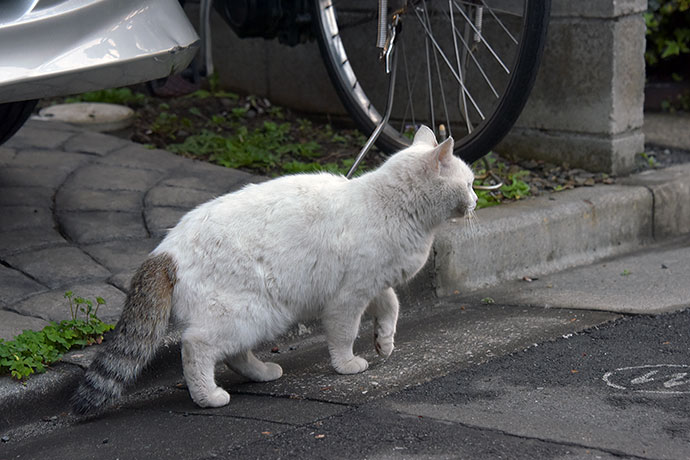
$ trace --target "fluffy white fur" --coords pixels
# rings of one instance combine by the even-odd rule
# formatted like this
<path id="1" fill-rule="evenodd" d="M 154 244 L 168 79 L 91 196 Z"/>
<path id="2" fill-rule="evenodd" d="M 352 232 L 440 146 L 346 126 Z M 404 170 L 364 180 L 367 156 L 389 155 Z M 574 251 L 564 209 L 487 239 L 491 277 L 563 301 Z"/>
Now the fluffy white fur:
<path id="1" fill-rule="evenodd" d="M 214 382 L 214 365 L 222 359 L 236 371 L 256 381 L 271 381 L 283 375 L 280 365 L 260 362 L 250 351 L 259 343 L 283 333 L 298 321 L 320 317 L 326 333 L 332 364 L 337 372 L 345 374 L 360 373 L 369 367 L 367 361 L 353 354 L 352 347 L 365 309 L 375 317 L 376 350 L 383 358 L 391 355 L 398 314 L 398 301 L 392 287 L 408 280 L 426 263 L 436 228 L 457 211 L 462 215 L 474 209 L 477 200 L 472 188 L 473 174 L 466 164 L 452 155 L 453 139 L 437 144 L 432 132 L 423 126 L 410 147 L 393 156 L 377 170 L 352 180 L 327 173 L 289 176 L 245 188 L 201 205 L 183 217 L 151 255 L 169 254 L 178 266 L 172 301 L 172 317 L 182 326 L 182 354 L 185 378 L 193 400 L 203 408 L 226 405 L 231 397 Z"/>

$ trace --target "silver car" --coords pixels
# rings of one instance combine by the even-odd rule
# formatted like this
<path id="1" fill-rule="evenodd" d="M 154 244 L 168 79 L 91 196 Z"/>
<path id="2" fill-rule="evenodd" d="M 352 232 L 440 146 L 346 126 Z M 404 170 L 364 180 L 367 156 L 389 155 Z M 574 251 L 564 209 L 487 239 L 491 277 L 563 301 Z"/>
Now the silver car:
<path id="1" fill-rule="evenodd" d="M 0 144 L 8 139 L 27 119 L 39 98 L 71 94 L 133 84 L 164 77 L 183 69 L 189 64 L 197 51 L 199 39 L 177 0 L 0 0 Z"/>

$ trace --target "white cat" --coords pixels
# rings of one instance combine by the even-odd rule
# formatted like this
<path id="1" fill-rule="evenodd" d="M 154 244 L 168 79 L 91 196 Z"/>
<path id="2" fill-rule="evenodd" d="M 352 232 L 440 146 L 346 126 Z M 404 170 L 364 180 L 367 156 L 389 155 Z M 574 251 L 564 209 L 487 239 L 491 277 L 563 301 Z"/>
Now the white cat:
<path id="1" fill-rule="evenodd" d="M 388 159 L 379 169 L 351 180 L 327 173 L 286 176 L 216 198 L 189 212 L 168 234 L 133 277 L 131 288 L 113 338 L 107 342 L 88 370 L 72 402 L 75 413 L 88 413 L 112 403 L 152 358 L 165 333 L 171 315 L 181 329 L 184 376 L 192 399 L 201 407 L 219 407 L 228 403 L 231 396 L 214 382 L 214 366 L 222 360 L 235 371 L 255 381 L 271 381 L 283 375 L 279 364 L 260 362 L 250 351 L 262 342 L 282 334 L 298 321 L 320 317 L 326 334 L 332 365 L 338 373 L 353 374 L 367 370 L 368 362 L 351 351 L 365 310 L 375 318 L 375 350 L 385 358 L 392 353 L 398 313 L 398 301 L 392 287 L 408 280 L 422 268 L 429 254 L 436 229 L 454 213 L 466 214 L 474 209 L 477 198 L 472 189 L 473 173 L 466 164 L 454 156 L 452 138 L 438 145 L 432 131 L 423 126 L 417 133 L 411 146 Z"/>

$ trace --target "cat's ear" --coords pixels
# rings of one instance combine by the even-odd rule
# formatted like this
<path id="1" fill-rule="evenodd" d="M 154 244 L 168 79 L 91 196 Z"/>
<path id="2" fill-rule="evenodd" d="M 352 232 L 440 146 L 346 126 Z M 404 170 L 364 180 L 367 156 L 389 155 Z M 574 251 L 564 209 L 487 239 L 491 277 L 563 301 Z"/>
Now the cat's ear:
<path id="1" fill-rule="evenodd" d="M 449 166 L 452 159 L 453 155 L 454 142 L 452 137 L 450 137 L 433 149 L 431 153 L 431 160 L 436 171 L 441 171 L 445 167 Z"/>
<path id="2" fill-rule="evenodd" d="M 413 140 L 413 144 L 422 144 L 434 147 L 438 145 L 434 134 L 432 130 L 423 124 L 417 131 L 415 135 Z"/>

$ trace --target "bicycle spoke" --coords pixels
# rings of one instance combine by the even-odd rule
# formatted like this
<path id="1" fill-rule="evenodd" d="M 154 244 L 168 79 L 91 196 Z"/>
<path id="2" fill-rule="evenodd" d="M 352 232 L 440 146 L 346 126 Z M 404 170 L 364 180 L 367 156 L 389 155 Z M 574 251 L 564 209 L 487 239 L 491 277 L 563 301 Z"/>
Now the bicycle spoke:
<path id="1" fill-rule="evenodd" d="M 410 85 L 409 70 L 407 59 L 407 55 L 405 45 L 405 40 L 401 40 L 401 44 L 405 73 L 405 77 L 406 85 L 408 96 L 407 104 L 404 111 L 402 119 L 400 132 L 405 132 L 405 124 L 407 117 L 408 111 L 411 112 L 412 125 L 416 127 L 416 121 L 415 117 L 414 104 L 412 98 L 413 91 L 417 80 L 418 74 L 416 71 L 412 85 Z"/>
<path id="2" fill-rule="evenodd" d="M 500 98 L 500 96 L 481 65 L 479 63 L 466 40 L 461 36 L 459 31 L 453 27 L 453 29 L 462 43 L 465 50 L 475 64 L 478 70 L 496 98 Z M 452 22 L 453 20 L 452 10 L 449 17 Z"/>
<path id="3" fill-rule="evenodd" d="M 464 83 L 460 78 L 440 46 L 435 39 L 426 26 L 426 25 L 416 8 L 413 8 L 414 12 L 425 31 L 425 35 L 433 44 L 438 51 L 441 57 L 442 57 L 451 73 L 466 94 L 473 106 L 483 120 L 486 118 L 483 113 L 472 96 L 467 89 Z"/>
<path id="4" fill-rule="evenodd" d="M 454 21 L 451 0 L 449 0 L 449 10 L 451 22 L 451 33 L 453 37 L 454 49 L 458 71 L 460 78 L 463 78 L 463 74 L 459 52 L 458 48 L 457 41 L 456 33 L 458 33 L 455 27 L 455 23 Z M 460 100 L 461 104 L 459 108 L 460 113 L 465 120 L 466 126 L 469 134 L 471 133 L 473 128 L 469 118 L 469 115 L 467 111 L 467 100 L 464 91 L 460 91 Z"/>
<path id="5" fill-rule="evenodd" d="M 433 93 L 430 62 L 429 53 L 429 40 L 428 35 L 425 39 L 426 66 L 427 70 L 428 95 L 429 107 L 429 113 L 431 121 L 431 128 L 434 129 L 435 123 L 435 116 L 433 106 L 434 106 L 433 99 Z"/>
<path id="6" fill-rule="evenodd" d="M 496 12 L 504 15 L 508 15 L 518 17 L 522 17 L 523 15 L 519 13 L 512 11 L 504 9 L 492 7 L 487 7 Z M 463 0 L 459 0 L 459 3 L 462 4 L 469 6 L 476 6 L 476 2 L 474 1 Z M 482 0 L 482 2 L 486 7 L 486 5 Z"/>
<path id="7" fill-rule="evenodd" d="M 505 26 L 495 13 L 493 8 L 489 7 L 484 0 L 481 0 L 483 5 L 489 10 L 489 12 L 499 25 L 506 33 L 514 43 L 516 45 L 520 44 Z"/>
<path id="8" fill-rule="evenodd" d="M 510 71 L 486 40 L 485 38 L 475 26 L 469 17 L 465 13 L 461 7 L 456 3 L 458 2 L 453 1 L 457 9 L 467 22 L 473 30 L 478 36 L 481 42 L 485 45 L 492 55 L 507 74 L 510 74 Z"/>
<path id="9" fill-rule="evenodd" d="M 443 83 L 437 54 L 438 53 L 434 52 L 434 58 L 435 66 L 439 82 L 439 86 L 442 103 L 444 109 L 444 113 L 446 118 L 446 123 L 447 129 L 450 135 L 451 124 L 450 123 L 450 118 L 448 114 L 448 110 Z M 425 14 L 427 19 L 427 25 L 430 31 L 432 28 L 426 4 L 424 1 Z M 436 131 L 436 125 L 433 123 L 432 130 Z"/>

